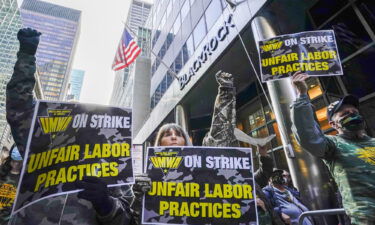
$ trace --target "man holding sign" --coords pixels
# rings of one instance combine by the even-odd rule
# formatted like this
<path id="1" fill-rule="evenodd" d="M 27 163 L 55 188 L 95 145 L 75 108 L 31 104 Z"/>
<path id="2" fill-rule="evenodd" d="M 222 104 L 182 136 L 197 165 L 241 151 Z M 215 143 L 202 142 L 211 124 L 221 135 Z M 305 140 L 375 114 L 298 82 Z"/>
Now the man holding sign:
<path id="1" fill-rule="evenodd" d="M 34 191 L 44 193 L 45 189 L 39 190 L 40 186 L 56 185 L 56 182 L 69 178 L 68 173 L 79 170 L 79 175 L 71 176 L 71 178 L 75 177 L 78 182 L 70 182 L 69 185 L 76 185 L 76 189 L 84 189 L 78 194 L 69 194 L 61 196 L 46 198 L 23 209 L 11 218 L 10 224 L 60 224 L 64 225 L 77 224 L 83 225 L 110 224 L 128 224 L 130 211 L 127 196 L 131 197 L 127 186 L 112 188 L 107 188 L 106 183 L 99 179 L 94 177 L 84 177 L 89 173 L 82 171 L 86 168 L 76 170 L 72 169 L 68 170 L 65 176 L 61 176 L 54 171 L 49 171 L 47 175 L 39 174 L 37 181 L 41 184 L 39 186 L 37 182 L 36 190 L 25 192 L 29 193 Z M 35 82 L 34 74 L 36 69 L 35 60 L 35 55 L 39 42 L 40 33 L 32 29 L 28 28 L 19 30 L 17 37 L 20 42 L 20 49 L 17 55 L 18 59 L 15 66 L 13 75 L 7 86 L 7 118 L 12 130 L 12 134 L 22 156 L 25 157 L 26 146 L 30 128 L 32 124 L 34 108 L 33 93 Z M 52 149 L 39 154 L 33 154 L 34 158 L 24 159 L 29 162 L 27 169 L 30 173 L 38 170 L 42 170 L 51 164 L 66 163 L 79 159 L 78 146 L 70 146 L 65 149 L 61 148 Z M 47 142 L 54 138 L 55 134 L 45 135 L 49 130 L 50 124 L 56 124 L 54 120 L 48 120 L 44 121 L 43 118 L 39 121 L 40 125 L 39 131 L 31 134 L 42 138 L 44 134 L 44 141 Z M 68 112 L 64 109 L 48 109 L 48 116 L 57 115 L 64 120 L 59 121 L 53 130 L 66 128 L 66 123 L 68 117 L 64 118 Z M 37 147 L 38 142 L 31 144 L 35 150 L 44 150 Z M 97 170 L 89 169 L 91 176 Z M 38 200 L 31 197 L 27 200 L 31 201 Z M 86 154 L 87 157 L 95 157 L 91 154 Z M 99 151 L 92 150 L 90 152 L 94 153 Z M 34 160 L 35 167 L 31 166 Z M 73 164 L 68 168 L 74 168 Z M 81 173 L 84 178 L 82 180 Z"/>
<path id="2" fill-rule="evenodd" d="M 338 75 L 342 75 L 342 70 L 335 39 L 334 32 L 331 30 L 321 30 L 317 31 L 310 31 L 293 34 L 281 35 L 270 39 L 259 41 L 259 51 L 262 80 L 264 82 L 271 80 L 275 80 L 289 77 L 297 71 L 304 71 L 310 75 L 317 76 Z"/>
<path id="3" fill-rule="evenodd" d="M 357 98 L 351 95 L 346 96 L 340 100 L 332 103 L 328 106 L 327 113 L 329 124 L 333 128 L 339 133 L 335 136 L 331 135 L 324 135 L 314 118 L 314 111 L 307 94 L 307 86 L 305 80 L 310 76 L 300 72 L 296 72 L 293 76 L 292 82 L 298 93 L 298 97 L 291 107 L 291 116 L 293 123 L 292 129 L 298 141 L 304 149 L 313 155 L 322 159 L 328 167 L 339 188 L 342 198 L 344 207 L 347 214 L 351 219 L 353 225 L 375 224 L 375 139 L 366 135 L 364 119 L 359 112 L 359 102 Z"/>

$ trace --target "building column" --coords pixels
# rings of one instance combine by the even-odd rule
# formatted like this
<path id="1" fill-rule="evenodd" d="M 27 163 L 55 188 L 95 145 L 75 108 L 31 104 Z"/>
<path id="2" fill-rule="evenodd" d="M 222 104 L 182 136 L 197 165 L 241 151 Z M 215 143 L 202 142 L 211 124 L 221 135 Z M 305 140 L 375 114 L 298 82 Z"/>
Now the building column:
<path id="1" fill-rule="evenodd" d="M 289 107 L 296 98 L 296 94 L 289 78 L 280 80 L 272 81 L 267 82 L 270 98 L 282 140 L 284 152 L 285 152 L 290 172 L 295 185 L 301 193 L 302 198 L 311 211 L 312 210 L 332 208 L 336 198 L 332 187 L 329 182 L 329 173 L 323 161 L 313 156 L 299 146 L 291 130 L 292 125 Z M 277 29 L 277 20 L 273 20 L 271 12 L 264 12 L 268 14 L 262 14 L 256 17 L 251 23 L 255 41 L 276 37 L 279 33 Z M 319 224 L 337 224 L 336 217 L 327 217 L 319 221 Z"/>

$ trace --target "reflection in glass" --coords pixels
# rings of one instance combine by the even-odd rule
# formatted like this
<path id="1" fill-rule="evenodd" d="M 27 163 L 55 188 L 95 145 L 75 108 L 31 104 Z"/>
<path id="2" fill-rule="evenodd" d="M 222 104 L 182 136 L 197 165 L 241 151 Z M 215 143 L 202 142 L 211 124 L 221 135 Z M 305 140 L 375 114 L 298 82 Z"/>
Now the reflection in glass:
<path id="1" fill-rule="evenodd" d="M 181 17 L 179 13 L 174 23 L 173 27 L 173 31 L 174 35 L 178 35 L 177 34 L 181 26 Z"/>
<path id="2" fill-rule="evenodd" d="M 274 123 L 268 125 L 268 128 L 271 136 L 271 134 L 276 134 L 276 138 L 273 139 L 271 143 L 272 143 L 272 147 L 274 148 L 282 145 L 281 137 L 280 134 L 277 123 L 276 122 L 272 122 Z"/>
<path id="3" fill-rule="evenodd" d="M 315 99 L 315 98 L 320 96 L 324 93 L 323 92 L 321 88 L 317 78 L 311 78 L 309 79 L 308 79 L 306 83 L 307 83 L 308 87 L 308 94 L 310 98 L 311 99 Z"/>
<path id="4" fill-rule="evenodd" d="M 185 2 L 182 7 L 181 10 L 181 21 L 183 22 L 185 18 L 188 14 L 190 9 L 189 4 L 189 0 L 185 0 Z"/>
<path id="5" fill-rule="evenodd" d="M 181 51 L 180 51 L 176 58 L 174 62 L 175 66 L 175 70 L 176 74 L 178 74 L 182 68 L 183 66 L 182 55 Z"/>
<path id="6" fill-rule="evenodd" d="M 374 72 L 373 65 L 375 61 L 375 43 L 374 45 L 362 53 L 358 55 L 352 59 L 343 64 L 344 76 L 341 77 L 349 93 L 357 96 L 358 97 L 363 97 L 370 94 L 374 92 L 375 88 L 375 76 Z"/>
<path id="7" fill-rule="evenodd" d="M 320 0 L 314 5 L 313 5 L 309 11 L 312 18 L 316 26 L 320 26 L 322 24 L 337 12 L 349 1 L 346 0 Z"/>
<path id="8" fill-rule="evenodd" d="M 339 52 L 341 59 L 345 58 L 371 42 L 371 39 L 352 8 L 350 6 L 349 8 L 340 13 L 340 14 L 325 26 L 324 25 L 324 29 L 334 29 L 337 43 L 338 45 Z"/>
<path id="9" fill-rule="evenodd" d="M 275 119 L 275 115 L 274 114 L 271 110 L 269 105 L 265 105 L 264 108 L 265 117 L 267 121 L 267 122 Z"/>
<path id="10" fill-rule="evenodd" d="M 207 26 L 207 30 L 210 30 L 211 28 L 215 23 L 220 16 L 222 11 L 220 0 L 212 0 L 210 4 L 207 8 L 205 14 Z"/>
<path id="11" fill-rule="evenodd" d="M 261 108 L 259 108 L 259 109 L 249 116 L 250 130 L 254 130 L 254 129 L 259 127 L 265 125 L 265 119 Z"/>
<path id="12" fill-rule="evenodd" d="M 374 1 L 362 0 L 360 1 L 358 1 L 357 4 L 359 8 L 361 13 L 362 13 L 365 18 L 367 23 L 369 24 L 373 31 L 374 29 L 375 31 L 375 5 Z"/>
<path id="13" fill-rule="evenodd" d="M 194 29 L 193 33 L 194 37 L 194 45 L 197 47 L 203 39 L 204 38 L 206 34 L 206 29 L 205 18 L 203 15 Z"/>

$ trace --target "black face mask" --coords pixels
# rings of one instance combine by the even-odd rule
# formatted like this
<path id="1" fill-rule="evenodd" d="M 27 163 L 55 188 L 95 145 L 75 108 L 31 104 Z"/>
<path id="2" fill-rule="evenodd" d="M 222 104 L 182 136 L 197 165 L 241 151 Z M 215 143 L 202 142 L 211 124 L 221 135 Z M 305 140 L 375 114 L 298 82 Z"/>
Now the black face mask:
<path id="1" fill-rule="evenodd" d="M 271 179 L 271 180 L 273 184 L 284 185 L 285 183 L 285 179 L 283 179 L 282 174 L 276 174 L 272 176 Z"/>
<path id="2" fill-rule="evenodd" d="M 357 113 L 353 113 L 349 114 L 340 120 L 338 122 L 344 130 L 351 131 L 356 131 L 363 130 L 365 126 L 364 121 L 362 116 Z"/>

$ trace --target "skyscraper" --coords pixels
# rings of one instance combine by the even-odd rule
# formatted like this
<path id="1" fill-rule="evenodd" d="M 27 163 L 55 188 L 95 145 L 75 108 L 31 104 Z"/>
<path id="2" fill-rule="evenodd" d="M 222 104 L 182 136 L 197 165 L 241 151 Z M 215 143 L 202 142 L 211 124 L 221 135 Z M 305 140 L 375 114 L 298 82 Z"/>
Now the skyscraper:
<path id="1" fill-rule="evenodd" d="M 16 53 L 19 47 L 17 36 L 18 29 L 21 28 L 21 23 L 20 14 L 18 9 L 17 0 L 4 0 L 0 8 L 0 139 L 1 145 L 0 151 L 5 143 L 10 132 L 9 126 L 7 126 L 5 110 L 5 92 L 6 86 L 12 74 L 14 65 L 16 60 Z"/>
<path id="2" fill-rule="evenodd" d="M 6 86 L 13 72 L 13 68 L 16 61 L 16 54 L 19 48 L 19 44 L 17 38 L 17 34 L 18 30 L 22 27 L 22 24 L 19 10 L 18 9 L 17 0 L 3 0 L 0 9 L 0 152 L 3 148 L 4 145 L 8 150 L 13 143 L 11 136 L 9 127 L 6 121 L 5 96 L 6 98 L 5 92 Z M 38 74 L 36 74 L 36 82 L 35 95 L 37 99 L 42 98 L 43 94 L 41 91 L 40 86 Z"/>
<path id="3" fill-rule="evenodd" d="M 80 31 L 80 25 L 81 11 L 52 4 L 36 0 L 24 0 L 21 7 L 21 14 L 24 25 L 36 29 L 42 33 L 41 39 L 36 56 L 37 58 L 37 63 L 40 74 L 41 85 L 46 99 L 49 100 L 62 100 L 66 95 L 68 82 L 76 46 Z"/>
<path id="4" fill-rule="evenodd" d="M 130 28 L 132 37 L 137 39 L 138 45 L 142 50 L 140 57 L 149 55 L 149 50 L 148 44 L 149 40 L 148 36 L 150 36 L 150 31 L 143 32 L 146 29 L 142 28 L 145 25 L 152 5 L 143 1 L 137 0 L 133 0 L 127 17 L 126 26 Z M 135 63 L 134 63 L 128 67 L 122 70 L 116 72 L 115 76 L 115 80 L 111 97 L 110 104 L 113 105 L 127 107 L 132 107 L 132 101 L 134 73 L 132 73 Z"/>
<path id="5" fill-rule="evenodd" d="M 133 0 L 133 1 L 130 7 L 127 19 L 127 26 L 131 29 L 133 33 L 137 33 L 138 32 L 138 28 L 144 26 L 149 15 L 151 7 L 151 4 L 148 3 L 140 0 Z"/>
<path id="6" fill-rule="evenodd" d="M 79 101 L 82 87 L 85 71 L 76 69 L 72 69 L 72 70 L 69 83 L 69 93 L 67 96 L 67 100 L 70 100 Z"/>

